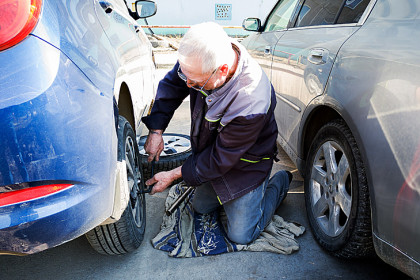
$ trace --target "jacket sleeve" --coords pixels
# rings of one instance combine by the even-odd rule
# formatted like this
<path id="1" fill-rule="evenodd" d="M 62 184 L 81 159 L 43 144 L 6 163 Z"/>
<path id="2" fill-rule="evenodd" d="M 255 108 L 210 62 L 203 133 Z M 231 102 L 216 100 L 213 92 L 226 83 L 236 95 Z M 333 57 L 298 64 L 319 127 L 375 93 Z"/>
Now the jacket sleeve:
<path id="1" fill-rule="evenodd" d="M 239 162 L 241 157 L 255 144 L 264 125 L 266 114 L 255 115 L 242 117 L 238 117 L 233 120 L 221 130 L 213 144 L 205 148 L 202 152 L 193 154 L 184 163 L 182 167 L 182 176 L 187 185 L 197 186 L 203 183 L 217 178 L 222 176 L 226 173 Z"/>
<path id="2" fill-rule="evenodd" d="M 148 129 L 166 129 L 175 111 L 181 104 L 183 100 L 187 97 L 189 93 L 189 89 L 186 85 L 186 83 L 179 78 L 177 72 L 178 66 L 179 68 L 179 63 L 177 62 L 172 70 L 169 71 L 166 75 L 159 83 L 155 100 L 152 110 L 150 115 L 143 117 L 142 120 Z"/>

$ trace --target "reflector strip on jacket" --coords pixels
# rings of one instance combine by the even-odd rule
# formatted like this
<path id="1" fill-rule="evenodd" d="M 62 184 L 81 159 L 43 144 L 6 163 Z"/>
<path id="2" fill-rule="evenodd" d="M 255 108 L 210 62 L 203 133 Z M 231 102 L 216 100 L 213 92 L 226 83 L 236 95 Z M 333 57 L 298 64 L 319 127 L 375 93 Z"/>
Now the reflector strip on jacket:
<path id="1" fill-rule="evenodd" d="M 217 122 L 221 120 L 221 118 L 215 120 L 211 120 L 206 117 L 204 118 L 209 122 Z"/>
<path id="2" fill-rule="evenodd" d="M 217 196 L 218 202 L 219 200 L 220 205 L 223 205 L 219 197 L 220 196 Z"/>
<path id="3" fill-rule="evenodd" d="M 271 158 L 267 157 L 269 158 L 263 158 L 260 160 L 250 160 L 242 158 L 240 158 L 240 160 L 251 163 L 257 163 L 263 160 L 268 160 Z"/>

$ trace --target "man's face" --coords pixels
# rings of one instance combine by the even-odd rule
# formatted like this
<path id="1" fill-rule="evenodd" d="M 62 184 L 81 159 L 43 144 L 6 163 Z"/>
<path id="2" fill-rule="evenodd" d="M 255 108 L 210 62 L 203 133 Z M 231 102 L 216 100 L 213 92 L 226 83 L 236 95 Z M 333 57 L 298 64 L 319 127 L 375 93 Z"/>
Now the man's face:
<path id="1" fill-rule="evenodd" d="M 182 62 L 180 62 L 180 69 L 182 73 L 187 78 L 186 82 L 188 87 L 192 87 L 196 89 L 199 89 L 203 87 L 204 90 L 212 90 L 224 84 L 226 77 L 219 68 L 213 70 L 212 72 L 203 74 L 201 71 L 201 61 L 196 58 L 187 58 Z"/>

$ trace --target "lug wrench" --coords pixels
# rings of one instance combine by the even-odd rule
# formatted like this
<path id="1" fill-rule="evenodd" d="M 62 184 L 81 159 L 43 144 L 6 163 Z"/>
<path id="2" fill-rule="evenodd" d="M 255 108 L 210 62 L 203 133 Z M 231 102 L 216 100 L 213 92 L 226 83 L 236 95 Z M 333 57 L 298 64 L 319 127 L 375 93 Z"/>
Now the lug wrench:
<path id="1" fill-rule="evenodd" d="M 153 187 L 153 185 L 147 186 L 146 184 L 144 189 L 143 187 L 141 190 L 139 190 L 138 194 L 150 193 L 152 191 Z M 153 158 L 153 161 L 151 163 L 151 178 L 153 178 L 154 174 L 155 161 Z"/>
<path id="2" fill-rule="evenodd" d="M 184 200 L 188 197 L 187 204 L 191 197 L 190 194 L 194 191 L 195 187 L 194 186 L 190 186 L 184 191 L 166 211 L 166 215 L 169 216 L 177 209 Z M 153 188 L 153 185 L 151 185 L 147 188 L 140 191 L 139 190 L 139 194 L 150 193 Z M 154 158 L 151 164 L 151 178 L 153 178 L 154 174 L 155 165 L 155 161 Z"/>

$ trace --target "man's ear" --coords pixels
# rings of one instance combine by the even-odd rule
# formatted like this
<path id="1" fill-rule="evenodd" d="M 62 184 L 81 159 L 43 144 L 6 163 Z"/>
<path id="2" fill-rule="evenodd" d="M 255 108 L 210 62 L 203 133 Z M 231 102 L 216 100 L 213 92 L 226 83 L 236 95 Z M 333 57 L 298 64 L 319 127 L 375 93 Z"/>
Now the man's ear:
<path id="1" fill-rule="evenodd" d="M 227 76 L 229 71 L 229 68 L 227 64 L 225 64 L 221 66 L 220 69 L 222 71 L 222 75 Z"/>

